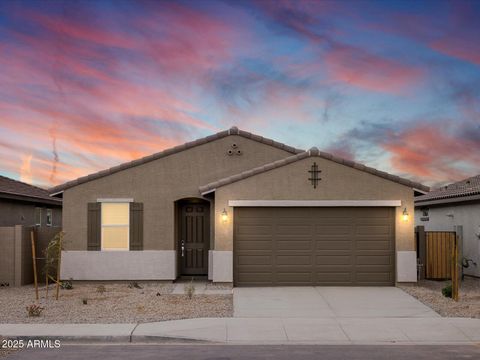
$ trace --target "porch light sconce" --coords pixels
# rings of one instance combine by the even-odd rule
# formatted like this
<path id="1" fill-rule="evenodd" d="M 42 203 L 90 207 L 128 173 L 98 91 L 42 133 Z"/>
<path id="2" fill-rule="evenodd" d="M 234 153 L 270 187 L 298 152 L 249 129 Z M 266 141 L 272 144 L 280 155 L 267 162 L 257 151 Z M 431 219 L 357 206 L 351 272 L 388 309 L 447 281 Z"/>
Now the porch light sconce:
<path id="1" fill-rule="evenodd" d="M 225 208 L 224 208 L 221 214 L 221 219 L 223 223 L 226 223 L 228 220 L 228 214 Z"/>
<path id="2" fill-rule="evenodd" d="M 409 218 L 409 214 L 406 208 L 404 208 L 402 215 L 402 220 L 405 222 L 407 222 Z"/>

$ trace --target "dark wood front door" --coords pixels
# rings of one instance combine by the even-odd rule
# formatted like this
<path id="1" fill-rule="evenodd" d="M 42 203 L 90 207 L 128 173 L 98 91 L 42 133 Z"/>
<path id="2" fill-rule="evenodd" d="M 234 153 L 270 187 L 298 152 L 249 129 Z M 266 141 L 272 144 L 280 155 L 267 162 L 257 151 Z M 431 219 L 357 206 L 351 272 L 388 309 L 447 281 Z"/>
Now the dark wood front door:
<path id="1" fill-rule="evenodd" d="M 180 236 L 178 247 L 179 251 L 180 271 L 180 275 L 207 275 L 208 271 L 208 252 L 210 240 L 209 207 L 209 203 L 188 203 L 181 206 Z"/>

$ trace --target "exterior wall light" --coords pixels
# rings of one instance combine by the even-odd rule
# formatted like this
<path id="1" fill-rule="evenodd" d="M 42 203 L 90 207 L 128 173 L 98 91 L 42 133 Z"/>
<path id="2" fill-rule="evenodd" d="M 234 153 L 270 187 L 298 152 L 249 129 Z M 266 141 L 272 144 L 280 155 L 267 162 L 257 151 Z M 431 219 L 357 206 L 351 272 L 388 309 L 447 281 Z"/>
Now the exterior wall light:
<path id="1" fill-rule="evenodd" d="M 404 208 L 402 215 L 402 219 L 405 223 L 406 222 L 409 220 L 409 214 L 406 208 Z"/>
<path id="2" fill-rule="evenodd" d="M 225 208 L 224 208 L 221 214 L 221 219 L 223 223 L 226 223 L 228 220 L 228 214 Z"/>

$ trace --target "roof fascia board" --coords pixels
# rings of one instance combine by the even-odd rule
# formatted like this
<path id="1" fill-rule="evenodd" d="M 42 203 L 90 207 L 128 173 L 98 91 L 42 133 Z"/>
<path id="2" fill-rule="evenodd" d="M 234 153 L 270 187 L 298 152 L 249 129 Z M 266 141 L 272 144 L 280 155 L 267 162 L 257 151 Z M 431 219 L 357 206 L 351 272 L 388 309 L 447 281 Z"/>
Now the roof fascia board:
<path id="1" fill-rule="evenodd" d="M 402 204 L 401 200 L 229 200 L 227 204 L 231 207 L 400 207 Z"/>

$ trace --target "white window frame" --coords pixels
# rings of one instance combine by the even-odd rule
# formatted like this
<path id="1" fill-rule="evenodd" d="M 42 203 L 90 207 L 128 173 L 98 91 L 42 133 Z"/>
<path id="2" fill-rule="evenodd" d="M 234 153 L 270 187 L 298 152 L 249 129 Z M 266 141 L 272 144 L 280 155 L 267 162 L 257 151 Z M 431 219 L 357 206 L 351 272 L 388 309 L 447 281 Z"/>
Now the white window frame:
<path id="1" fill-rule="evenodd" d="M 51 227 L 53 226 L 53 210 L 47 208 L 46 211 L 46 226 Z M 48 222 L 49 216 L 50 213 L 50 223 Z"/>
<path id="2" fill-rule="evenodd" d="M 100 219 L 101 224 L 100 235 L 101 251 L 130 251 L 130 214 L 130 203 L 134 200 L 128 201 L 131 199 L 99 199 L 101 204 L 100 209 Z M 128 211 L 128 222 L 127 227 L 128 225 L 127 238 L 127 248 L 122 249 L 114 248 L 104 248 L 103 243 L 103 218 L 102 214 L 103 210 L 103 203 L 128 203 L 129 206 Z M 105 225 L 105 227 L 124 227 L 127 225 Z"/>
<path id="3" fill-rule="evenodd" d="M 41 226 L 42 220 L 42 208 L 40 207 L 35 207 L 34 214 L 34 218 L 35 226 Z M 37 219 L 37 210 L 39 213 L 39 219 Z M 39 220 L 39 223 L 36 221 Z"/>

